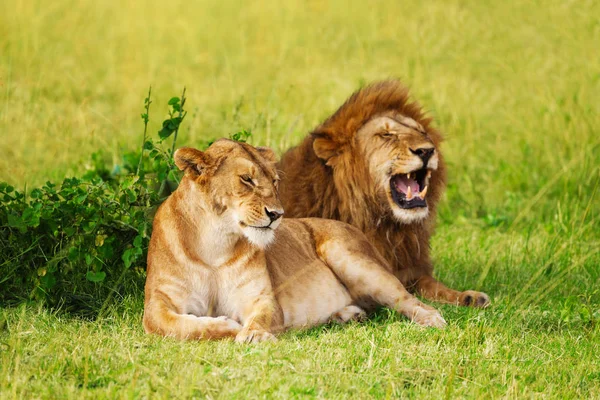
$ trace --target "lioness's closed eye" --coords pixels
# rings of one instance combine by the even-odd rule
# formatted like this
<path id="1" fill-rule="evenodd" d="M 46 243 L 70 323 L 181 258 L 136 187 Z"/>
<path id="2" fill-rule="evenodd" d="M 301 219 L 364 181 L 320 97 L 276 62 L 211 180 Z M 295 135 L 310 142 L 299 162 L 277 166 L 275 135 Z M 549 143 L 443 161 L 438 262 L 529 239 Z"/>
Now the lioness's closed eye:
<path id="1" fill-rule="evenodd" d="M 181 148 L 175 154 L 175 163 L 185 173 L 179 187 L 161 206 L 156 215 L 149 249 L 143 324 L 146 332 L 184 339 L 212 339 L 230 337 L 243 342 L 256 342 L 275 339 L 273 334 L 292 327 L 305 327 L 333 320 L 342 322 L 363 317 L 367 311 L 380 304 L 393 308 L 417 323 L 426 326 L 443 327 L 446 323 L 437 311 L 415 299 L 389 271 L 388 265 L 360 231 L 342 222 L 317 219 L 284 219 L 277 189 L 279 178 L 275 165 L 275 155 L 269 148 L 254 148 L 248 144 L 221 139 L 204 152 L 189 148 Z"/>

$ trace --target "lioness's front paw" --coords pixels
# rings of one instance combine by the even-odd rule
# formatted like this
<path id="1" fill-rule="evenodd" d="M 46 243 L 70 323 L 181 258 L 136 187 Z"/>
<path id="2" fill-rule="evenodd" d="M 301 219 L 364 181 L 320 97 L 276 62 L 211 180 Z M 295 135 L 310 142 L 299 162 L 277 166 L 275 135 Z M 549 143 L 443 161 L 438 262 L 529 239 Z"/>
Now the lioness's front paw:
<path id="1" fill-rule="evenodd" d="M 420 325 L 425 327 L 444 328 L 447 324 L 445 320 L 437 310 L 430 310 L 420 307 L 415 310 L 412 316 L 411 320 L 416 323 Z"/>
<path id="2" fill-rule="evenodd" d="M 267 341 L 277 341 L 276 337 L 271 333 L 267 331 L 261 330 L 242 330 L 236 337 L 235 341 L 239 343 L 257 343 Z"/>
<path id="3" fill-rule="evenodd" d="M 488 295 L 482 292 L 468 290 L 461 293 L 459 300 L 459 304 L 463 306 L 468 306 L 475 307 L 484 308 L 490 305 L 490 300 Z"/>
<path id="4" fill-rule="evenodd" d="M 226 323 L 226 328 L 230 329 L 230 330 L 239 332 L 242 330 L 242 326 L 236 321 L 226 316 L 220 316 L 215 318 Z"/>

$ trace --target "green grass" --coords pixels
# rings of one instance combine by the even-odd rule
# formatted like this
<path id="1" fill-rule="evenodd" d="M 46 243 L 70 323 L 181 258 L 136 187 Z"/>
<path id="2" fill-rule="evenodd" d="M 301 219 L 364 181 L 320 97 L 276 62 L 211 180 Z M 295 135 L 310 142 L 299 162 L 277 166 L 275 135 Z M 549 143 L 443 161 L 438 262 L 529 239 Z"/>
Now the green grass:
<path id="1" fill-rule="evenodd" d="M 189 112 L 178 144 L 191 145 L 244 128 L 253 130 L 253 144 L 273 146 L 279 153 L 299 140 L 362 83 L 397 75 L 405 80 L 448 138 L 443 148 L 449 165 L 449 189 L 440 207 L 440 224 L 432 246 L 439 277 L 453 287 L 485 290 L 494 303 L 486 311 L 440 306 L 449 326 L 445 331 L 423 330 L 383 311 L 367 323 L 286 333 L 278 343 L 243 347 L 228 342 L 184 343 L 144 335 L 141 327 L 142 293 L 126 293 L 120 306 L 98 321 L 86 321 L 31 305 L 0 310 L 0 398 L 231 397 L 281 397 L 568 398 L 600 398 L 600 113 L 600 3 L 591 1 L 468 2 L 287 2 L 279 7 L 272 2 L 163 2 L 151 4 L 129 1 L 13 1 L 0 3 L 0 180 L 28 188 L 85 171 L 92 152 L 102 148 L 115 158 L 140 145 L 142 125 L 139 117 L 148 85 L 153 84 L 152 133 L 158 130 L 167 99 L 187 86 Z"/>

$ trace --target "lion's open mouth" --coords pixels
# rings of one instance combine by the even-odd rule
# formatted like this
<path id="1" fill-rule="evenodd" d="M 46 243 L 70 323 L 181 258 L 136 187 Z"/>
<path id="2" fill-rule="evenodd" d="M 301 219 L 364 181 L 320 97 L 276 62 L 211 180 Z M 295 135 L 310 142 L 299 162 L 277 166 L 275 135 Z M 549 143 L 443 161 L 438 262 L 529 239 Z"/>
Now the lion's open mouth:
<path id="1" fill-rule="evenodd" d="M 391 193 L 394 201 L 400 208 L 407 209 L 428 207 L 425 198 L 427 193 L 429 180 L 431 174 L 430 170 L 424 168 L 407 174 L 397 174 L 392 176 L 390 180 Z"/>

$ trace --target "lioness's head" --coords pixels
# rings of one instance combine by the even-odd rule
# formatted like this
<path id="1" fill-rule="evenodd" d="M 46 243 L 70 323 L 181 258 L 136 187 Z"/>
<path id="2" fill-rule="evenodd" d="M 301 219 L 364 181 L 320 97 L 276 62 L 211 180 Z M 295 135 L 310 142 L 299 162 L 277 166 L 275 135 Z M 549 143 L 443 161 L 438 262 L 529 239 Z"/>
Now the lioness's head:
<path id="1" fill-rule="evenodd" d="M 440 134 L 430 125 L 430 119 L 425 117 L 417 103 L 409 101 L 408 91 L 396 81 L 385 81 L 367 87 L 356 92 L 336 113 L 313 132 L 313 148 L 317 156 L 322 159 L 335 170 L 348 169 L 348 165 L 353 165 L 353 175 L 347 179 L 363 179 L 355 184 L 363 191 L 372 195 L 383 209 L 388 211 L 399 222 L 408 224 L 424 220 L 429 214 L 430 206 L 438 200 L 444 181 L 443 161 L 439 152 L 439 145 L 442 139 Z"/>
<path id="2" fill-rule="evenodd" d="M 211 208 L 208 211 L 219 217 L 219 221 L 246 237 L 251 242 L 260 247 L 266 247 L 274 238 L 274 230 L 279 226 L 283 212 L 277 190 L 279 179 L 275 166 L 276 158 L 271 148 L 256 147 L 226 139 L 222 139 L 215 142 L 204 152 L 191 148 L 180 148 L 174 155 L 176 166 L 185 172 L 184 179 L 191 181 L 194 190 L 198 190 L 204 199 L 203 206 Z"/>

